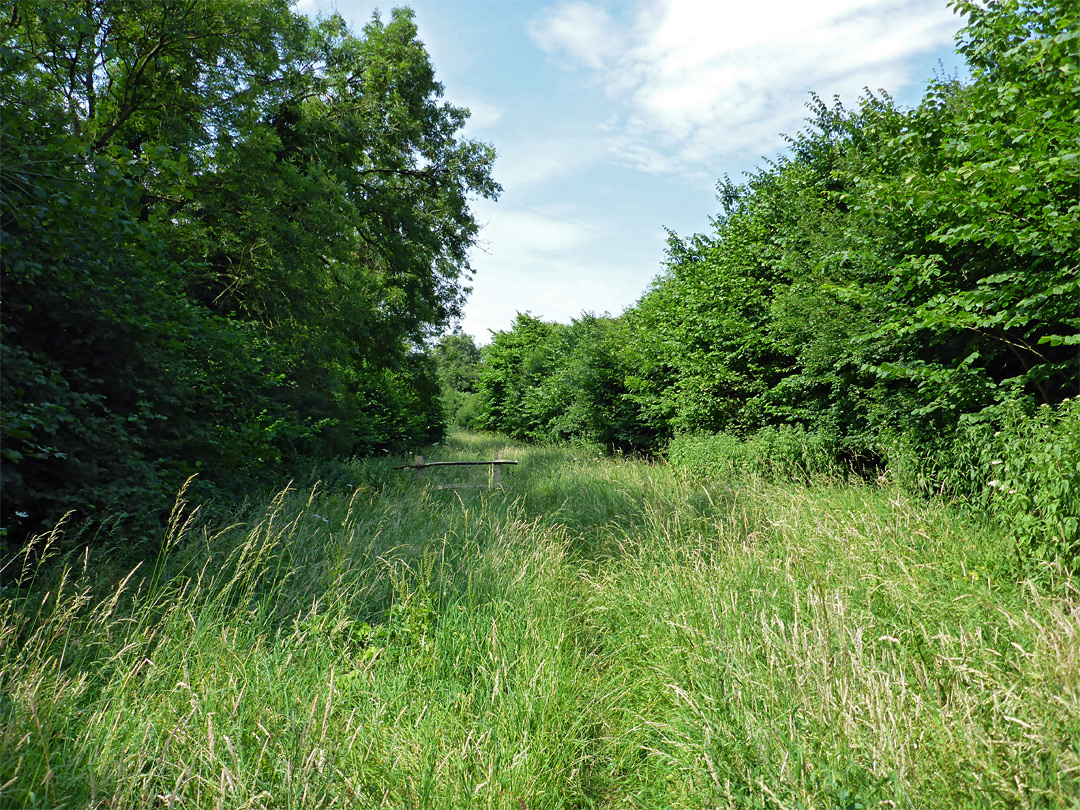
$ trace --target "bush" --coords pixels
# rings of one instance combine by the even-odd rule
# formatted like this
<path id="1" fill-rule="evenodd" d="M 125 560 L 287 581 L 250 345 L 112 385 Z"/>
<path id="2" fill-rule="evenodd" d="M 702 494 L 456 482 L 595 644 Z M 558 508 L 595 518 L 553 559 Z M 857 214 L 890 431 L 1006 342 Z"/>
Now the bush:
<path id="1" fill-rule="evenodd" d="M 1044 405 L 1032 411 L 1012 402 L 1003 410 L 1000 429 L 973 431 L 964 439 L 975 448 L 969 455 L 977 457 L 984 483 L 977 496 L 1004 533 L 1013 540 L 1020 561 L 1029 565 L 1036 562 L 1059 562 L 1074 571 L 1080 569 L 1080 400 L 1071 398 L 1053 407 Z"/>
<path id="2" fill-rule="evenodd" d="M 1074 571 L 1080 569 L 1080 399 L 1073 398 L 1053 406 L 1043 405 L 1036 407 L 1028 401 L 1012 400 L 985 410 L 934 445 L 913 443 L 902 437 L 893 440 L 884 452 L 890 477 L 908 491 L 946 496 L 968 505 L 990 519 L 1012 541 L 1022 569 L 1041 562 L 1057 562 Z"/>
<path id="3" fill-rule="evenodd" d="M 454 426 L 473 431 L 481 430 L 482 418 L 479 395 L 475 393 L 467 393 L 455 392 L 455 403 L 456 407 L 450 419 L 450 423 Z"/>

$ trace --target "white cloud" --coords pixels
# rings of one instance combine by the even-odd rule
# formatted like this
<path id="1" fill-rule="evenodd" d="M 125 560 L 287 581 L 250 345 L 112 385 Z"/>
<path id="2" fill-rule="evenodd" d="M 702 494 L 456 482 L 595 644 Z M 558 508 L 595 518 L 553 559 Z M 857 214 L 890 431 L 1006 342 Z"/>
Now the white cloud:
<path id="1" fill-rule="evenodd" d="M 492 217 L 482 231 L 482 245 L 485 254 L 494 260 L 504 263 L 517 264 L 538 259 L 546 261 L 554 254 L 567 254 L 581 249 L 596 236 L 596 228 L 590 224 L 558 212 L 507 206 L 501 202 L 496 209 L 486 203 L 474 205 L 478 220 L 484 221 L 486 214 Z"/>
<path id="2" fill-rule="evenodd" d="M 539 185 L 575 174 L 602 157 L 605 151 L 604 144 L 595 138 L 587 138 L 576 135 L 550 135 L 543 137 L 533 137 L 508 140 L 497 145 L 498 155 L 494 171 L 495 178 L 509 193 L 526 190 Z"/>
<path id="3" fill-rule="evenodd" d="M 491 127 L 498 123 L 503 118 L 503 110 L 495 105 L 479 100 L 474 100 L 463 103 L 470 111 L 470 117 L 467 125 L 467 129 L 480 130 Z"/>
<path id="4" fill-rule="evenodd" d="M 444 99 L 456 107 L 468 108 L 470 115 L 465 127 L 466 134 L 471 134 L 494 126 L 503 118 L 504 112 L 501 107 L 478 98 L 458 93 L 449 92 Z"/>
<path id="5" fill-rule="evenodd" d="M 563 55 L 592 72 L 612 98 L 623 103 L 625 111 L 613 126 L 606 145 L 617 161 L 653 172 L 713 170 L 716 158 L 737 153 L 751 158 L 782 148 L 781 132 L 792 134 L 802 126 L 803 106 L 812 90 L 827 99 L 838 94 L 851 106 L 867 87 L 895 92 L 926 76 L 911 76 L 910 58 L 949 45 L 961 19 L 938 0 L 757 0 L 753 2 L 666 0 L 662 3 L 639 3 L 633 10 L 633 23 L 620 28 L 602 8 L 579 1 L 557 6 L 531 29 L 532 38 L 548 53 Z"/>
<path id="6" fill-rule="evenodd" d="M 470 256 L 477 280 L 461 326 L 481 342 L 488 342 L 488 331 L 509 329 L 517 311 L 528 311 L 541 319 L 567 322 L 584 312 L 613 307 L 615 315 L 638 299 L 657 270 L 656 258 L 660 253 L 666 234 L 651 231 L 644 241 L 655 244 L 653 250 L 620 250 L 609 245 L 613 223 L 583 217 L 571 206 L 536 208 L 485 202 L 477 204 L 476 216 L 484 225 L 480 248 Z"/>
<path id="7" fill-rule="evenodd" d="M 295 11 L 301 14 L 313 16 L 320 11 L 325 11 L 326 3 L 319 0 L 296 0 Z"/>
<path id="8" fill-rule="evenodd" d="M 476 263 L 485 280 L 484 285 L 477 285 L 469 301 L 462 327 L 482 344 L 489 341 L 489 330 L 505 330 L 511 328 L 516 312 L 527 311 L 541 319 L 566 323 L 587 311 L 602 314 L 597 305 L 616 308 L 610 313 L 616 315 L 639 298 L 656 271 L 655 263 L 643 259 L 635 266 L 597 261 L 592 257 L 567 254 L 542 261 L 513 262 L 514 273 L 507 272 L 508 262 L 492 257 L 479 257 Z"/>
<path id="9" fill-rule="evenodd" d="M 617 55 L 621 46 L 621 38 L 615 29 L 615 23 L 605 10 L 585 2 L 571 2 L 561 6 L 552 14 L 537 21 L 530 29 L 530 36 L 546 52 L 554 55 L 563 50 L 575 61 L 594 69 L 606 68 L 613 57 Z"/>

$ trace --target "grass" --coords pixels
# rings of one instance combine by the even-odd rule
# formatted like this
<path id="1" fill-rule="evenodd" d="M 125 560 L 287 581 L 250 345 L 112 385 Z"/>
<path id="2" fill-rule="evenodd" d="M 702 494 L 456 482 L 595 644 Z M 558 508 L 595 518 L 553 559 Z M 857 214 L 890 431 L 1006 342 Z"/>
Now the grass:
<path id="1" fill-rule="evenodd" d="M 893 487 L 824 480 L 797 486 L 760 481 L 706 482 L 664 465 L 601 457 L 585 449 L 515 446 L 495 437 L 457 436 L 427 459 L 511 457 L 504 490 L 428 490 L 385 461 L 350 464 L 310 493 L 287 490 L 224 528 L 203 527 L 178 510 L 158 564 L 119 576 L 89 553 L 43 565 L 16 559 L 4 576 L 22 570 L 23 583 L 6 587 L 0 602 L 0 807 L 129 808 L 489 807 L 494 808 L 831 808 L 1080 807 L 1080 594 L 1073 579 L 1049 567 L 1036 579 L 1017 580 L 1001 562 L 1012 552 L 1000 536 L 936 503 L 910 500 Z"/>

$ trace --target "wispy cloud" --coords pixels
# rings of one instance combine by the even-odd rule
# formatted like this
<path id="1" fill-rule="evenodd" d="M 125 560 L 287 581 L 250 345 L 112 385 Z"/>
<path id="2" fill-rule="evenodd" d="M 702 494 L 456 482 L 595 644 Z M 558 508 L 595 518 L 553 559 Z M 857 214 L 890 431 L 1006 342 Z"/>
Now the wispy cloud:
<path id="1" fill-rule="evenodd" d="M 477 278 L 484 281 L 475 285 L 463 327 L 486 343 L 488 330 L 510 328 L 515 311 L 528 311 L 541 319 L 567 322 L 587 311 L 613 310 L 616 315 L 635 301 L 656 273 L 656 259 L 666 235 L 658 229 L 644 234 L 624 235 L 622 249 L 610 245 L 613 224 L 603 218 L 589 218 L 573 203 L 537 208 L 485 202 L 478 203 L 477 216 L 485 225 L 480 248 L 471 256 Z M 648 243 L 653 249 L 634 249 Z"/>
<path id="2" fill-rule="evenodd" d="M 636 300 L 657 270 L 652 260 L 642 258 L 634 265 L 602 261 L 593 256 L 568 254 L 543 261 L 514 261 L 514 273 L 508 272 L 507 262 L 492 256 L 477 257 L 478 272 L 486 281 L 476 287 L 470 299 L 463 328 L 484 343 L 488 341 L 488 330 L 504 330 L 511 327 L 515 311 L 527 311 L 540 318 L 565 323 L 587 311 L 602 314 L 605 307 L 613 309 L 612 314 L 617 315 Z"/>
<path id="3" fill-rule="evenodd" d="M 581 249 L 597 236 L 597 230 L 593 225 L 560 212 L 506 206 L 500 203 L 499 208 L 489 211 L 495 215 L 483 230 L 483 251 L 494 260 L 521 264 L 532 260 L 549 261 L 552 255 L 572 253 Z M 479 203 L 475 206 L 478 218 L 482 220 L 491 207 L 489 203 Z"/>
<path id="4" fill-rule="evenodd" d="M 617 30 L 614 18 L 602 7 L 586 2 L 569 2 L 557 7 L 554 12 L 538 21 L 530 30 L 530 34 L 541 48 L 553 55 L 563 51 L 576 62 L 593 69 L 606 69 L 617 56 L 624 44 L 625 33 Z"/>
<path id="5" fill-rule="evenodd" d="M 523 191 L 538 185 L 575 174 L 604 155 L 605 147 L 599 140 L 576 135 L 549 135 L 514 139 L 499 145 L 499 154 L 495 167 L 495 177 L 507 190 Z"/>
<path id="6" fill-rule="evenodd" d="M 738 154 L 753 158 L 781 147 L 780 133 L 800 129 L 802 105 L 810 91 L 854 102 L 865 87 L 896 92 L 927 77 L 910 73 L 910 58 L 949 45 L 961 20 L 939 0 L 766 0 L 704 3 L 694 0 L 639 3 L 629 20 L 620 24 L 600 4 L 576 2 L 556 6 L 535 23 L 529 34 L 544 51 L 590 72 L 624 111 L 609 123 L 607 146 L 617 161 L 653 172 L 711 170 L 717 157 Z"/>
<path id="7" fill-rule="evenodd" d="M 503 118 L 504 112 L 502 108 L 496 105 L 474 97 L 461 95 L 456 93 L 450 93 L 446 99 L 455 106 L 468 108 L 470 116 L 466 125 L 466 132 L 470 134 L 487 129 L 495 125 Z"/>
<path id="8" fill-rule="evenodd" d="M 321 11 L 327 11 L 328 4 L 319 0 L 296 0 L 295 11 L 301 14 L 310 15 L 314 15 Z"/>

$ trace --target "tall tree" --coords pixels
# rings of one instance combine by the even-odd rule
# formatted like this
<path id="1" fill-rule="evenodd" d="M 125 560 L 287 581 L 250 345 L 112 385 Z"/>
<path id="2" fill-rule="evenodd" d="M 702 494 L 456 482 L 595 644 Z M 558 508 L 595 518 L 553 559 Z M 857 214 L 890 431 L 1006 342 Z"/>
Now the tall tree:
<path id="1" fill-rule="evenodd" d="M 1080 71 L 1077 67 L 1079 13 L 1071 2 L 1021 3 L 1014 0 L 985 6 L 962 1 L 955 4 L 969 19 L 959 41 L 973 74 L 969 87 L 946 80 L 933 81 L 923 103 L 909 114 L 882 116 L 873 125 L 891 133 L 879 152 L 849 169 L 864 193 L 855 206 L 856 229 L 864 227 L 882 235 L 877 248 L 892 276 L 880 294 L 886 315 L 877 339 L 912 340 L 924 350 L 877 365 L 883 375 L 909 380 L 917 387 L 923 413 L 946 412 L 946 419 L 1019 396 L 1049 403 L 1080 393 L 1076 364 L 1080 330 L 1076 301 L 1080 291 L 1080 264 L 1076 247 L 1080 240 Z"/>
<path id="2" fill-rule="evenodd" d="M 491 147 L 459 137 L 468 111 L 447 105 L 409 11 L 395 10 L 386 24 L 377 16 L 357 35 L 335 16 L 312 23 L 285 2 L 236 3 L 229 0 L 90 0 L 64 4 L 16 3 L 2 24 L 0 158 L 3 283 L 4 488 L 2 526 L 28 530 L 74 505 L 85 514 L 105 504 L 146 513 L 147 497 L 159 503 L 192 471 L 223 485 L 313 455 L 358 452 L 419 442 L 439 434 L 443 420 L 424 342 L 461 309 L 470 248 L 479 229 L 468 208 L 475 196 L 497 196 Z"/>

